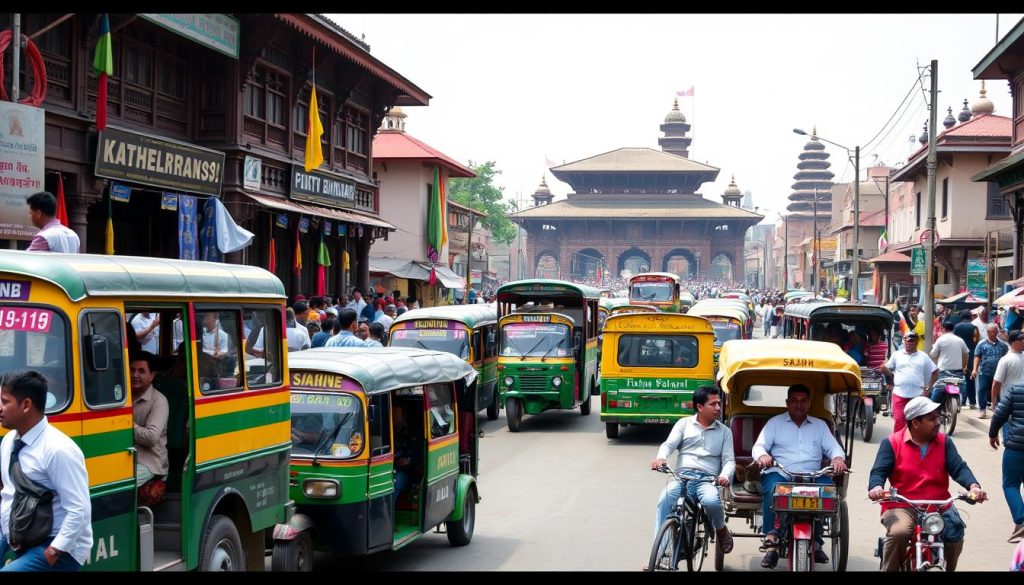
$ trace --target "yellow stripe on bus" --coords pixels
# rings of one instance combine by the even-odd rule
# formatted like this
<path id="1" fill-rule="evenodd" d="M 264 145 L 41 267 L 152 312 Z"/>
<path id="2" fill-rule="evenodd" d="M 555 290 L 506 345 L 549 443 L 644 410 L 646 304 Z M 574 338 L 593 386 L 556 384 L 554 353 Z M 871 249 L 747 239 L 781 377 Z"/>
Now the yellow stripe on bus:
<path id="1" fill-rule="evenodd" d="M 290 428 L 291 420 L 212 436 L 196 440 L 197 465 L 211 461 L 258 450 L 290 441 Z"/>
<path id="2" fill-rule="evenodd" d="M 454 435 L 449 439 L 440 441 L 429 446 L 428 451 L 431 452 L 447 447 L 457 442 L 458 438 L 458 435 Z"/>
<path id="3" fill-rule="evenodd" d="M 87 419 L 81 421 L 81 427 L 79 433 L 83 435 L 87 435 L 110 432 L 131 430 L 133 427 L 133 414 L 129 412 L 123 414 L 106 417 Z"/>
<path id="4" fill-rule="evenodd" d="M 133 478 L 135 473 L 132 454 L 127 449 L 122 452 L 88 458 L 86 462 L 89 485 L 94 486 L 106 484 Z"/>
<path id="5" fill-rule="evenodd" d="M 281 391 L 248 397 L 240 397 L 235 399 L 212 402 L 208 403 L 196 402 L 196 418 L 201 418 L 278 405 L 289 403 L 290 395 L 286 390 L 282 389 Z"/>

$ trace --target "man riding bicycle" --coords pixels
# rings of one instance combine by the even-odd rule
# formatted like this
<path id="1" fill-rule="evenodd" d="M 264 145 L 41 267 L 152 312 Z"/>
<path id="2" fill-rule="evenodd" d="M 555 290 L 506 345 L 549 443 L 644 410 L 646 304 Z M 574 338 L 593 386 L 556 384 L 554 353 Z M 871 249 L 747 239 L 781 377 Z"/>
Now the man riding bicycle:
<path id="1" fill-rule="evenodd" d="M 752 449 L 751 454 L 762 469 L 770 468 L 776 459 L 786 469 L 796 472 L 807 472 L 819 469 L 823 456 L 829 459 L 836 475 L 846 473 L 845 453 L 825 421 L 808 415 L 810 407 L 810 389 L 802 384 L 796 384 L 789 387 L 786 400 L 787 412 L 774 416 L 766 423 Z M 761 483 L 764 543 L 765 555 L 760 563 L 763 568 L 775 568 L 779 558 L 778 548 L 779 536 L 775 525 L 776 515 L 771 505 L 775 484 L 785 479 L 782 473 L 774 468 L 762 472 Z M 820 535 L 816 534 L 815 563 L 829 563 L 829 558 L 821 548 L 823 542 Z M 831 477 L 823 476 L 816 479 L 817 483 L 832 483 Z"/>
<path id="2" fill-rule="evenodd" d="M 914 500 L 939 500 L 951 498 L 948 488 L 950 477 L 969 491 L 977 502 L 985 501 L 986 494 L 948 436 L 939 433 L 938 404 L 922 395 L 909 401 L 905 407 L 907 426 L 902 432 L 895 432 L 880 444 L 869 479 L 869 498 L 876 501 L 883 498 L 886 478 L 902 497 Z M 914 513 L 902 502 L 883 503 L 881 522 L 888 530 L 883 550 L 882 564 L 885 571 L 899 571 L 910 536 L 916 525 Z M 962 548 L 963 524 L 955 507 L 951 505 L 942 513 L 948 530 L 943 533 L 944 553 L 947 571 L 954 571 Z M 959 534 L 954 534 L 956 526 L 960 528 Z"/>
<path id="3" fill-rule="evenodd" d="M 656 459 L 651 462 L 651 469 L 659 470 L 672 452 L 678 450 L 677 473 L 691 477 L 717 477 L 716 483 L 720 486 L 729 486 L 735 469 L 732 431 L 720 421 L 721 399 L 719 390 L 705 385 L 693 393 L 693 402 L 696 414 L 677 421 L 665 442 L 660 446 Z M 716 536 L 725 554 L 733 549 L 733 539 L 725 524 L 725 516 L 718 490 L 714 485 L 704 482 L 692 481 L 686 483 L 688 496 L 702 505 L 716 532 Z M 680 493 L 680 483 L 672 482 L 660 495 L 655 525 L 655 536 L 662 523 L 668 516 Z"/>

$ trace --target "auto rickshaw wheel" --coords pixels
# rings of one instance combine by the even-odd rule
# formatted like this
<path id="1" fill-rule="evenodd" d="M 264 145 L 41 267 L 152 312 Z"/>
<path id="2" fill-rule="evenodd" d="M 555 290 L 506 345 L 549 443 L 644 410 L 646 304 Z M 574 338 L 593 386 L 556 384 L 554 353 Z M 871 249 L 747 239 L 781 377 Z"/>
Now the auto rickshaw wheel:
<path id="1" fill-rule="evenodd" d="M 614 422 L 606 422 L 606 437 L 609 439 L 617 439 L 619 436 L 619 424 Z"/>
<path id="2" fill-rule="evenodd" d="M 200 562 L 199 566 L 201 571 L 245 571 L 245 554 L 238 531 L 233 521 L 225 515 L 216 514 L 211 517 L 202 541 Z"/>
<path id="3" fill-rule="evenodd" d="M 492 421 L 497 420 L 499 416 L 500 403 L 496 391 L 493 397 L 492 403 L 487 407 L 486 412 L 487 420 Z"/>
<path id="4" fill-rule="evenodd" d="M 580 405 L 580 411 L 581 415 L 586 416 L 591 413 L 591 398 L 589 394 L 584 397 L 584 398 Z"/>
<path id="5" fill-rule="evenodd" d="M 506 404 L 506 415 L 507 425 L 510 432 L 518 432 L 520 429 L 523 413 L 522 408 L 523 408 L 521 400 L 517 398 L 508 398 Z"/>
<path id="6" fill-rule="evenodd" d="M 857 410 L 857 419 L 861 426 L 861 431 L 862 437 L 865 442 L 869 442 L 873 434 L 874 414 L 873 409 L 871 409 L 861 402 Z"/>
<path id="7" fill-rule="evenodd" d="M 475 509 L 476 497 L 474 489 L 470 488 L 466 494 L 463 505 L 463 512 L 461 520 L 446 522 L 446 530 L 449 543 L 453 546 L 465 546 L 469 544 L 472 539 L 475 526 Z"/>
<path id="8" fill-rule="evenodd" d="M 832 538 L 832 559 L 833 571 L 840 572 L 846 571 L 848 557 L 850 536 L 849 533 L 849 526 L 848 507 L 846 501 L 840 501 L 838 511 L 834 519 L 834 524 L 831 528 Z"/>
<path id="9" fill-rule="evenodd" d="M 309 532 L 301 532 L 295 539 L 288 541 L 275 541 L 272 552 L 271 571 L 307 572 L 312 570 L 313 559 L 312 540 Z"/>

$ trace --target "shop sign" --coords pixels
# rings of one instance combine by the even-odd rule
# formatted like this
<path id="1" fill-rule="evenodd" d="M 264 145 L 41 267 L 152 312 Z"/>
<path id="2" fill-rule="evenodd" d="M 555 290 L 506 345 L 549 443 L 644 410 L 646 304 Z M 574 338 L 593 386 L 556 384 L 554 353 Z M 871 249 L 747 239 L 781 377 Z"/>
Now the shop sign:
<path id="1" fill-rule="evenodd" d="M 94 172 L 96 176 L 132 182 L 179 191 L 216 196 L 220 196 L 225 153 L 161 137 L 108 127 L 100 133 Z"/>
<path id="2" fill-rule="evenodd" d="M 356 186 L 354 181 L 344 178 L 339 175 L 317 170 L 307 173 L 301 165 L 293 165 L 292 170 L 290 195 L 292 199 L 307 201 L 335 207 L 354 207 Z"/>
<path id="3" fill-rule="evenodd" d="M 247 190 L 258 191 L 261 186 L 261 175 L 262 159 L 250 156 L 246 156 L 244 160 L 244 169 L 243 188 Z"/>
<path id="4" fill-rule="evenodd" d="M 30 222 L 25 198 L 43 189 L 45 174 L 45 114 L 43 109 L 6 101 L 0 101 L 0 239 L 31 239 L 38 231 Z"/>
<path id="5" fill-rule="evenodd" d="M 240 24 L 238 20 L 225 14 L 138 14 L 143 18 L 193 41 L 213 49 L 237 59 L 239 55 L 240 35 Z"/>
<path id="6" fill-rule="evenodd" d="M 926 275 L 927 271 L 927 265 L 925 259 L 925 249 L 921 247 L 912 249 L 911 274 L 914 275 Z"/>

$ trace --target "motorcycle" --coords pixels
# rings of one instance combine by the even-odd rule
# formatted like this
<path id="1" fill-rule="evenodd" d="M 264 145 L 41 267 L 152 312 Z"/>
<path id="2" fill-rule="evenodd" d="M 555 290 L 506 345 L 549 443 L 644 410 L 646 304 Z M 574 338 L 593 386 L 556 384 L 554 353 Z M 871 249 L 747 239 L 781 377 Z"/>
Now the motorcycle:
<path id="1" fill-rule="evenodd" d="M 961 391 L 965 382 L 965 378 L 954 375 L 945 375 L 937 380 L 934 388 L 941 388 L 943 391 L 939 401 L 940 407 L 940 420 L 941 430 L 944 434 L 952 436 L 956 428 L 958 415 L 962 401 L 961 396 Z"/>
<path id="2" fill-rule="evenodd" d="M 911 500 L 899 495 L 896 488 L 890 488 L 877 503 L 890 502 L 900 502 L 908 504 L 915 512 L 915 526 L 905 550 L 901 552 L 901 571 L 926 571 L 930 569 L 946 570 L 946 562 L 942 537 L 945 526 L 945 521 L 940 511 L 959 500 L 972 505 L 978 503 L 970 493 L 962 493 L 945 500 Z M 886 537 L 879 537 L 877 547 L 874 553 L 879 559 L 879 569 L 884 567 L 883 551 Z"/>
<path id="3" fill-rule="evenodd" d="M 772 495 L 771 505 L 778 518 L 780 556 L 788 559 L 790 572 L 806 572 L 814 569 L 814 541 L 816 534 L 823 538 L 832 540 L 833 548 L 832 563 L 844 565 L 835 569 L 845 570 L 845 563 L 839 551 L 844 533 L 848 528 L 848 514 L 845 502 L 840 499 L 836 486 L 814 483 L 817 478 L 827 475 L 834 475 L 834 468 L 830 465 L 814 472 L 790 472 L 775 460 L 774 465 L 792 481 L 776 483 Z"/>

